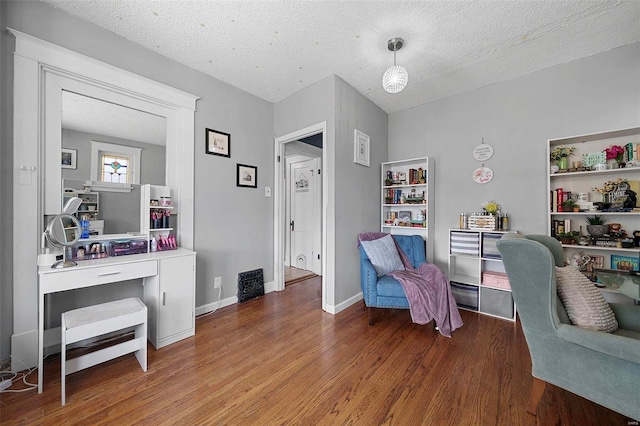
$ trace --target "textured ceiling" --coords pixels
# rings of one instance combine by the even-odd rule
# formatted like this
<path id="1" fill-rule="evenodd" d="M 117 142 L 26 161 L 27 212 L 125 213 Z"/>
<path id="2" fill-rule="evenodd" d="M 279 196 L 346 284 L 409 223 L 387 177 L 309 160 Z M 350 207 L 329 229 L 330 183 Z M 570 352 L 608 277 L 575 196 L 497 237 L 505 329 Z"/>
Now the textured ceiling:
<path id="1" fill-rule="evenodd" d="M 249 1 L 204 1 L 43 0 L 44 1 L 163 55 L 271 102 L 278 102 L 301 89 L 332 74 L 336 74 L 387 112 L 392 113 L 441 98 L 488 85 L 640 40 L 640 1 Z M 393 54 L 387 50 L 387 40 L 394 37 L 405 38 L 405 46 L 397 55 L 397 62 L 408 69 L 409 85 L 400 94 L 388 94 L 381 87 L 381 75 L 393 62 Z"/>
<path id="2" fill-rule="evenodd" d="M 167 127 L 166 118 L 103 101 L 70 92 L 64 91 L 62 95 L 61 120 L 63 129 L 68 129 L 100 135 L 104 135 L 129 140 L 159 145 L 166 145 L 166 131 Z"/>

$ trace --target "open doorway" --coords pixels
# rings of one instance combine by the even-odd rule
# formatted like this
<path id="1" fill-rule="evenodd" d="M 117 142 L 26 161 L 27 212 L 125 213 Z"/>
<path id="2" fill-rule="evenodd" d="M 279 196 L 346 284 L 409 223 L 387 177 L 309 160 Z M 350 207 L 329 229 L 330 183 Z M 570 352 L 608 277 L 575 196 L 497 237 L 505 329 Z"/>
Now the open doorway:
<path id="1" fill-rule="evenodd" d="M 321 172 L 322 165 L 326 163 L 326 152 L 324 148 L 326 141 L 326 121 L 275 139 L 275 163 L 274 208 L 274 240 L 276 246 L 274 252 L 274 278 L 276 291 L 282 291 L 285 287 L 285 272 L 288 267 L 303 266 L 305 271 L 320 271 L 313 274 L 322 275 L 322 309 L 326 311 L 326 261 L 326 196 L 327 181 L 326 174 Z M 318 192 L 306 191 L 299 191 L 300 200 L 296 196 L 296 180 L 301 188 L 308 184 L 303 181 L 310 179 L 310 170 L 315 170 L 314 176 L 318 187 Z M 304 223 L 292 224 L 291 209 L 295 210 L 293 215 L 305 219 L 311 219 Z M 300 141 L 312 137 L 319 142 L 320 146 L 315 148 Z M 296 212 L 296 199 L 304 206 L 301 212 Z M 301 239 L 296 241 L 295 226 L 300 232 Z M 293 197 L 287 197 L 287 193 L 294 193 Z M 310 214 L 304 214 L 306 208 Z M 293 199 L 293 206 L 289 204 Z"/>
<path id="2" fill-rule="evenodd" d="M 322 133 L 285 144 L 285 216 L 285 222 L 289 225 L 285 232 L 285 286 L 308 279 L 321 274 L 322 230 Z"/>

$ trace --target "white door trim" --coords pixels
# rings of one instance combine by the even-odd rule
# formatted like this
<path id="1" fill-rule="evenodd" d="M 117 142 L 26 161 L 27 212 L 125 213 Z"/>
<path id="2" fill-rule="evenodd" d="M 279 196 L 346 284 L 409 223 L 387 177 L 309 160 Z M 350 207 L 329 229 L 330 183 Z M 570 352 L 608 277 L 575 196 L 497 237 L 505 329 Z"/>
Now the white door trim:
<path id="1" fill-rule="evenodd" d="M 281 291 L 285 289 L 284 270 L 284 258 L 285 254 L 284 245 L 284 231 L 286 226 L 285 219 L 285 174 L 286 170 L 285 153 L 285 144 L 297 141 L 302 138 L 321 133 L 323 137 L 323 143 L 322 162 L 323 166 L 322 181 L 322 247 L 321 259 L 322 263 L 322 309 L 327 311 L 327 237 L 327 212 L 329 189 L 327 168 L 328 152 L 326 144 L 327 137 L 326 133 L 327 123 L 324 121 L 276 138 L 274 153 L 274 220 L 274 278 L 276 291 Z"/>

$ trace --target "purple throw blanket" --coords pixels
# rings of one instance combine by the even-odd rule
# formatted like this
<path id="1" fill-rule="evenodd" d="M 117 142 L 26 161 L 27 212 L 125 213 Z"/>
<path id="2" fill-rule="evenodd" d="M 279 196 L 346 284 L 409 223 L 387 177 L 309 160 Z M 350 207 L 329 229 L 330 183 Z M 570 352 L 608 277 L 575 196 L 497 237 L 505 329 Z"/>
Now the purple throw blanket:
<path id="1" fill-rule="evenodd" d="M 418 269 L 414 268 L 406 255 L 394 238 L 398 252 L 406 269 L 402 271 L 394 271 L 389 274 L 401 283 L 410 306 L 410 312 L 413 322 L 422 325 L 434 320 L 442 336 L 451 337 L 452 332 L 463 325 L 448 279 L 444 273 L 435 265 L 427 263 L 421 264 Z M 371 232 L 360 234 L 359 241 L 373 240 L 388 235 L 383 233 Z"/>

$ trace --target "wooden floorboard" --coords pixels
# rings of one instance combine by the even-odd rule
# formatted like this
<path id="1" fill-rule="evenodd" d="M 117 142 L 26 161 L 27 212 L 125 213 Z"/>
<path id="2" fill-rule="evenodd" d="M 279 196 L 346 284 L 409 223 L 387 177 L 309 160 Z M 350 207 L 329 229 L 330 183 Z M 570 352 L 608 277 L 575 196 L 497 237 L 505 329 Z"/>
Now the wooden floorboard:
<path id="1" fill-rule="evenodd" d="M 54 355 L 45 360 L 45 392 L 39 396 L 36 391 L 0 394 L 0 424 L 5 425 L 126 425 L 271 424 L 322 425 L 350 424 L 359 425 L 633 425 L 630 419 L 549 384 L 541 400 L 537 418 L 525 412 L 532 383 L 530 358 L 520 325 L 466 311 L 461 312 L 465 325 L 454 333 L 451 339 L 441 336 L 431 325 L 414 325 L 407 310 L 382 310 L 377 312 L 375 325 L 370 328 L 366 309 L 361 302 L 334 316 L 321 310 L 320 276 L 301 284 L 237 305 L 226 307 L 196 320 L 196 336 L 156 351 L 149 345 L 147 373 L 143 373 L 132 354 L 74 374 L 67 377 L 67 406 L 60 407 L 60 358 Z M 38 380 L 34 372 L 29 379 Z"/>
<path id="2" fill-rule="evenodd" d="M 311 271 L 306 270 L 293 267 L 285 266 L 285 285 L 289 285 L 303 281 L 305 281 L 317 275 Z"/>

